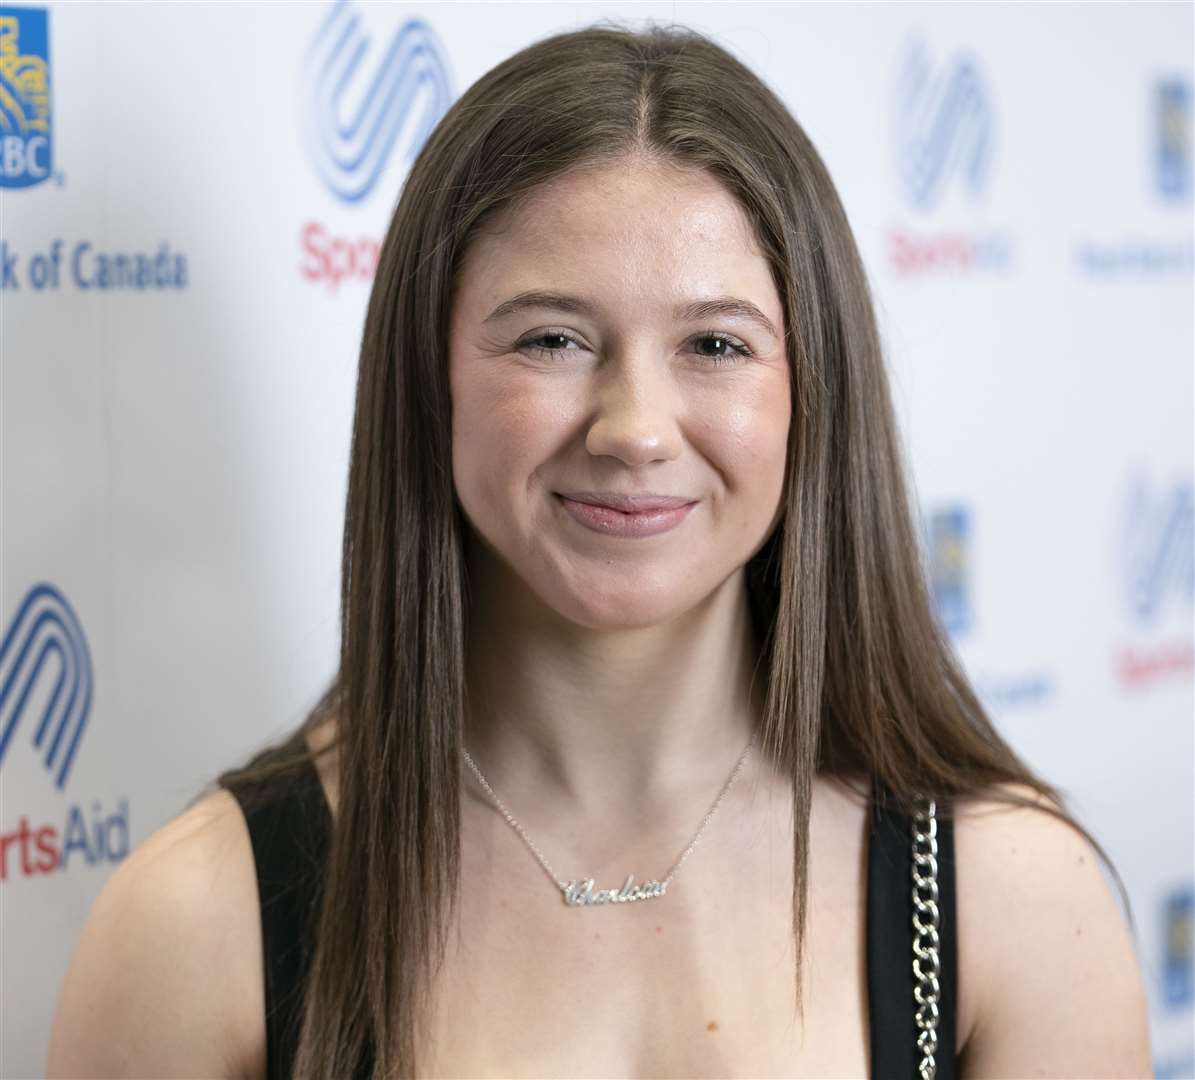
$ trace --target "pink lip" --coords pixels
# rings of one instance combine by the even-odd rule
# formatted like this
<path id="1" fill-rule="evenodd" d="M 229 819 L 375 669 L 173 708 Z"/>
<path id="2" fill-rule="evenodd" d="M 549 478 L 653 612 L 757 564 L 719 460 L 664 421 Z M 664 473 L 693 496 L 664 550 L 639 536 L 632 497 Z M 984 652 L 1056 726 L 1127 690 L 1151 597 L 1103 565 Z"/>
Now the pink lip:
<path id="1" fill-rule="evenodd" d="M 637 495 L 627 495 L 611 492 L 575 491 L 558 492 L 564 498 L 579 502 L 616 509 L 625 513 L 679 508 L 697 501 L 684 497 L 651 494 Z"/>
<path id="2" fill-rule="evenodd" d="M 604 505 L 596 505 L 560 495 L 559 500 L 573 519 L 593 531 L 607 535 L 630 538 L 651 536 L 666 532 L 680 524 L 697 503 L 689 502 L 676 506 L 626 512 Z"/>

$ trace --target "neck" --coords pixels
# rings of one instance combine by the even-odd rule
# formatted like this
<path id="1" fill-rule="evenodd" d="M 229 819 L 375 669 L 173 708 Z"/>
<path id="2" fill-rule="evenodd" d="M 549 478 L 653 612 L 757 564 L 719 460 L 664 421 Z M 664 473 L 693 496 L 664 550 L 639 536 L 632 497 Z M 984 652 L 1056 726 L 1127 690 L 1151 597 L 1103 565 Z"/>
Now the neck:
<path id="1" fill-rule="evenodd" d="M 522 587 L 504 589 L 482 578 L 470 609 L 468 697 L 465 746 L 499 797 L 520 818 L 519 807 L 556 808 L 566 819 L 631 824 L 668 807 L 684 806 L 688 815 L 718 793 L 757 729 L 762 708 L 762 671 L 751 682 L 757 654 L 744 575 L 740 570 L 697 607 L 665 625 L 597 632 L 555 617 Z M 759 755 L 757 739 L 737 783 L 753 784 Z"/>

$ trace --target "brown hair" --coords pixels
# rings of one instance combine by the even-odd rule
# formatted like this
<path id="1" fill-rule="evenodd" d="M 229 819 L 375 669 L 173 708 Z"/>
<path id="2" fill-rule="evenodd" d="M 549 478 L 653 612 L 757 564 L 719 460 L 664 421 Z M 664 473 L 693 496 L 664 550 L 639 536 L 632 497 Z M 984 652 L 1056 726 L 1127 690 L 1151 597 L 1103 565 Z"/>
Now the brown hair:
<path id="1" fill-rule="evenodd" d="M 298 1076 L 350 1075 L 368 1044 L 374 1048 L 375 1077 L 414 1075 L 416 1013 L 439 966 L 456 910 L 460 860 L 459 760 L 465 701 L 467 594 L 463 520 L 452 484 L 452 418 L 446 348 L 455 274 L 477 229 L 565 170 L 636 155 L 705 170 L 717 177 L 747 210 L 785 309 L 793 407 L 782 518 L 746 570 L 766 686 L 760 748 L 792 782 L 797 1004 L 805 929 L 809 809 L 814 775 L 862 773 L 885 783 L 907 813 L 919 792 L 949 801 L 979 794 L 1013 805 L 1030 801 L 995 784 L 1026 784 L 1051 800 L 1046 810 L 1075 827 L 1112 867 L 1104 850 L 1064 809 L 1060 793 L 1021 761 L 987 717 L 933 612 L 867 278 L 839 197 L 818 152 L 780 99 L 741 62 L 704 36 L 683 27 L 650 25 L 636 32 L 607 21 L 535 42 L 482 75 L 446 113 L 412 166 L 382 246 L 361 343 L 343 545 L 340 667 L 325 697 L 287 742 L 218 780 L 285 778 L 309 759 L 304 734 L 335 708 L 340 791 L 296 1068 Z"/>

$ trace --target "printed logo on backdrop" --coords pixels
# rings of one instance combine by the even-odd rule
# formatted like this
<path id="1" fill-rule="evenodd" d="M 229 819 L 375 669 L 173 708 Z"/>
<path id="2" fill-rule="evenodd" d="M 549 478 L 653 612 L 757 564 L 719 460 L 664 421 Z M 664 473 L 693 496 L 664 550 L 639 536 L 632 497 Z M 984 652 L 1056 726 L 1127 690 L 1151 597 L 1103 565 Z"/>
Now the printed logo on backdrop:
<path id="1" fill-rule="evenodd" d="M 1137 688 L 1172 677 L 1189 679 L 1195 667 L 1195 653 L 1191 632 L 1191 614 L 1195 597 L 1195 494 L 1190 478 L 1167 485 L 1153 484 L 1146 473 L 1138 473 L 1130 479 L 1123 503 L 1119 573 L 1116 578 L 1120 585 L 1126 640 L 1119 647 L 1115 661 L 1120 683 L 1127 688 Z"/>
<path id="2" fill-rule="evenodd" d="M 1112 240 L 1081 240 L 1076 247 L 1077 268 L 1086 275 L 1101 278 L 1189 274 L 1195 271 L 1195 245 L 1191 242 L 1190 210 L 1192 195 L 1192 84 L 1190 78 L 1163 74 L 1142 84 L 1140 116 L 1148 137 L 1139 139 L 1136 132 L 1120 132 L 1126 150 L 1145 146 L 1149 156 L 1138 161 L 1142 183 L 1137 192 L 1143 214 L 1152 206 L 1163 214 L 1156 235 Z M 1121 213 L 1134 192 L 1115 193 Z"/>
<path id="3" fill-rule="evenodd" d="M 1155 119 L 1156 168 L 1155 173 L 1158 194 L 1163 200 L 1181 202 L 1189 200 L 1192 188 L 1191 83 L 1185 80 L 1174 78 L 1159 80 L 1156 86 Z"/>
<path id="4" fill-rule="evenodd" d="M 1162 953 L 1160 969 L 1161 975 L 1161 1003 L 1166 1010 L 1180 1010 L 1195 1004 L 1195 946 L 1193 942 L 1193 917 L 1195 913 L 1195 885 L 1187 882 L 1169 891 L 1162 899 Z"/>
<path id="5" fill-rule="evenodd" d="M 356 207 L 378 188 L 383 176 L 394 181 L 384 185 L 388 207 L 393 204 L 403 176 L 454 99 L 447 54 L 431 25 L 424 18 L 408 17 L 394 25 L 385 49 L 377 48 L 363 26 L 364 13 L 348 0 L 334 0 L 315 32 L 302 65 L 303 127 L 308 153 L 315 170 L 329 192 L 341 203 Z M 299 271 L 308 282 L 323 283 L 333 292 L 346 280 L 371 281 L 380 251 L 380 239 L 375 235 L 342 236 L 315 219 L 302 227 L 300 242 L 304 258 Z M 390 15 L 386 29 L 397 20 Z"/>
<path id="6" fill-rule="evenodd" d="M 62 174 L 53 171 L 53 122 L 48 13 L 47 9 L 0 6 L 0 188 L 20 189 L 35 187 L 53 177 L 59 187 L 65 183 Z M 16 251 L 8 240 L 0 240 L 0 292 L 11 293 L 20 291 L 53 292 L 66 288 L 87 291 L 183 289 L 187 285 L 186 256 L 172 250 L 164 239 L 152 250 L 99 250 L 88 240 L 68 242 L 55 237 L 27 252 Z"/>
<path id="7" fill-rule="evenodd" d="M 976 566 L 973 547 L 974 523 L 970 503 L 950 502 L 930 508 L 922 514 L 922 530 L 927 558 L 928 579 L 939 622 L 957 646 L 965 646 L 970 654 L 990 654 L 999 643 L 991 640 L 990 633 L 980 640 L 977 634 L 976 602 L 973 584 Z M 980 697 L 989 708 L 998 709 L 1040 703 L 1051 696 L 1054 682 L 1045 670 L 1027 668 L 1022 670 L 994 671 L 988 664 L 976 672 L 968 662 L 968 673 Z M 1009 627 L 1005 635 L 1008 641 L 1017 642 L 1017 627 Z"/>
<path id="8" fill-rule="evenodd" d="M 43 183 L 53 176 L 53 144 L 48 13 L 47 9 L 0 6 L 0 188 L 24 188 Z"/>
<path id="9" fill-rule="evenodd" d="M 994 120 L 992 105 L 976 61 L 964 54 L 936 68 L 932 65 L 925 42 L 916 41 L 907 46 L 897 78 L 894 129 L 899 177 L 907 200 L 918 209 L 931 210 L 938 205 L 948 184 L 955 184 L 974 201 L 983 190 L 991 167 Z"/>
<path id="10" fill-rule="evenodd" d="M 314 37 L 303 68 L 307 89 L 307 130 L 309 151 L 318 173 L 335 196 L 351 204 L 370 194 L 392 156 L 408 167 L 434 127 L 452 102 L 446 60 L 434 32 L 422 18 L 408 18 L 396 29 L 387 50 L 365 67 L 371 39 L 360 27 L 361 17 L 347 0 L 337 0 Z"/>
<path id="11" fill-rule="evenodd" d="M 972 622 L 971 596 L 969 584 L 969 537 L 970 519 L 969 508 L 959 505 L 936 508 L 928 517 L 929 544 L 932 587 L 941 623 L 950 634 L 959 635 L 970 629 Z"/>
<path id="12" fill-rule="evenodd" d="M 61 793 L 67 788 L 88 721 L 92 703 L 93 677 L 90 652 L 82 624 L 64 595 L 50 583 L 41 582 L 29 590 L 0 638 L 0 767 L 9 793 L 14 766 L 35 785 L 39 776 L 47 787 Z M 0 821 L 0 883 L 8 881 L 10 876 L 30 877 L 58 872 L 80 862 L 91 864 L 119 860 L 128 853 L 128 799 L 120 799 L 118 812 L 105 816 L 100 802 L 93 802 L 89 816 L 78 803 L 68 808 L 61 828 L 51 823 L 32 826 L 26 813 L 15 823 Z M 8 796 L 0 810 L 7 811 L 13 800 Z"/>
<path id="13" fill-rule="evenodd" d="M 889 234 L 889 263 L 899 275 L 1008 270 L 1012 261 L 1012 239 L 1007 231 L 978 230 L 974 223 L 975 211 L 990 189 L 997 155 L 995 98 L 979 58 L 965 49 L 935 61 L 924 38 L 914 37 L 906 43 L 897 61 L 890 123 L 895 179 L 903 202 L 917 215 L 917 220 L 891 228 Z M 933 231 L 926 231 L 926 221 L 939 219 Z"/>
<path id="14" fill-rule="evenodd" d="M 1188 880 L 1164 892 L 1160 898 L 1160 937 L 1158 979 L 1158 998 L 1163 1022 L 1159 1029 L 1159 1044 L 1154 1063 L 1154 1074 L 1159 1080 L 1195 1077 L 1195 1053 L 1190 1043 L 1190 1036 L 1177 1040 L 1166 1040 L 1170 1017 L 1179 1020 L 1179 1014 L 1190 1012 L 1195 1004 L 1195 953 L 1193 949 L 1193 911 L 1195 907 L 1195 884 Z"/>

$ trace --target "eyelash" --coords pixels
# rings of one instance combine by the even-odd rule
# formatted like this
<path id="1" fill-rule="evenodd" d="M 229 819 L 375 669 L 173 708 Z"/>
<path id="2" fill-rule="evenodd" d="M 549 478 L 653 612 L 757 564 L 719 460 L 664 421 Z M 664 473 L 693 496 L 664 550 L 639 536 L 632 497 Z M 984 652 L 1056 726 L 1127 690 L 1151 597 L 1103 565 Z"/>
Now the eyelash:
<path id="1" fill-rule="evenodd" d="M 713 330 L 708 330 L 690 337 L 689 342 L 712 339 L 724 341 L 736 355 L 708 356 L 701 357 L 713 367 L 731 367 L 753 356 L 752 350 L 744 343 L 724 333 Z M 534 337 L 523 340 L 515 347 L 519 349 L 529 348 L 538 353 L 554 356 L 566 352 L 565 348 L 550 349 L 533 343 L 547 337 L 560 338 L 577 343 L 575 338 L 563 331 L 546 331 Z"/>

